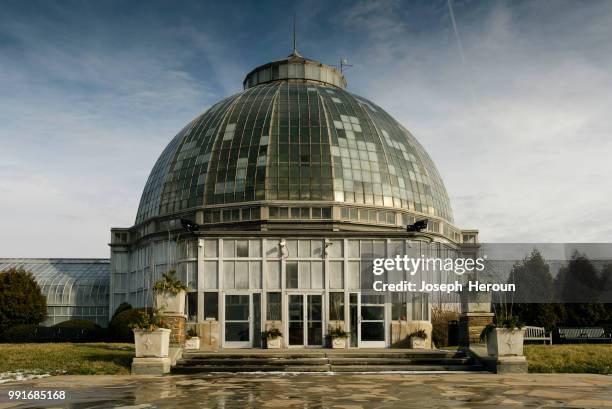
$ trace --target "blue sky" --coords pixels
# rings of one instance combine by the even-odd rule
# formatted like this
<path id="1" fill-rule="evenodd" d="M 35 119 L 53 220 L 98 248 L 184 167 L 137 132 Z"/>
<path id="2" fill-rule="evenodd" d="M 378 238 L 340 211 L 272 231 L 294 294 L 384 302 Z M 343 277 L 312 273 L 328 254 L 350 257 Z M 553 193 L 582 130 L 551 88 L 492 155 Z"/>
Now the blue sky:
<path id="1" fill-rule="evenodd" d="M 256 66 L 290 53 L 292 14 L 298 14 L 298 48 L 303 55 L 331 64 L 346 56 L 354 66 L 347 73 L 349 90 L 377 102 L 415 134 L 434 159 L 446 183 L 459 227 L 481 229 L 481 240 L 492 242 L 570 242 L 609 241 L 612 236 L 612 159 L 612 1 L 540 1 L 534 2 L 452 1 L 457 30 L 453 29 L 447 2 L 414 1 L 182 2 L 160 1 L 0 1 L 0 257 L 107 257 L 110 226 L 132 226 L 145 179 L 164 146 L 188 121 L 225 96 L 240 91 L 243 75 Z"/>

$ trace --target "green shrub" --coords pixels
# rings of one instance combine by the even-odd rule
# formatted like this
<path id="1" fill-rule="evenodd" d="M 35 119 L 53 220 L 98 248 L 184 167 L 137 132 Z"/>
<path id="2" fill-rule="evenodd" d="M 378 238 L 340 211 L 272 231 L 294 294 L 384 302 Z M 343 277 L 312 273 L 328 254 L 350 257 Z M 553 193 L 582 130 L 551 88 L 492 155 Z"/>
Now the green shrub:
<path id="1" fill-rule="evenodd" d="M 93 322 L 88 320 L 78 319 L 72 319 L 70 320 L 64 321 L 57 324 L 53 325 L 53 327 L 66 328 L 76 328 L 88 330 L 93 329 L 91 330 L 100 328 L 100 326 Z"/>
<path id="2" fill-rule="evenodd" d="M 10 343 L 17 343 L 36 342 L 36 336 L 38 325 L 34 324 L 19 324 L 7 329 L 4 333 L 4 341 Z"/>
<path id="3" fill-rule="evenodd" d="M 117 315 L 122 312 L 133 308 L 130 304 L 126 302 L 122 302 L 117 308 L 113 314 L 111 320 L 113 320 L 116 316 Z"/>
<path id="4" fill-rule="evenodd" d="M 42 293 L 38 284 L 34 279 L 32 274 L 22 269 L 12 268 L 0 273 L 0 334 L 6 330 L 19 324 L 37 324 L 41 322 L 46 318 L 47 312 L 46 300 Z"/>
<path id="5" fill-rule="evenodd" d="M 141 321 L 141 313 L 144 312 L 152 313 L 152 309 L 148 308 L 131 308 L 115 315 L 110 322 L 108 328 L 108 334 L 111 340 L 114 340 L 118 342 L 133 342 L 134 339 L 132 327 L 139 324 Z"/>

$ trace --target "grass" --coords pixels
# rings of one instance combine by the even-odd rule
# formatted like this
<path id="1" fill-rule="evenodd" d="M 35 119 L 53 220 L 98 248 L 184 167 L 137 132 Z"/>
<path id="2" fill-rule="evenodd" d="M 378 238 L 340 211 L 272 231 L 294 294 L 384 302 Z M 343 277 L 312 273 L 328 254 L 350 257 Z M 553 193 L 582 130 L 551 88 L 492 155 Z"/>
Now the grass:
<path id="1" fill-rule="evenodd" d="M 612 374 L 612 345 L 592 344 L 576 344 L 574 345 L 524 345 L 524 353 L 527 358 L 529 365 L 529 372 L 536 373 L 581 373 Z"/>
<path id="2" fill-rule="evenodd" d="M 106 343 L 56 343 L 34 344 L 26 343 L 24 344 L 0 344 L 0 372 L 11 372 L 22 371 L 27 372 L 62 373 L 74 375 L 129 374 L 131 362 L 134 355 L 134 344 Z"/>

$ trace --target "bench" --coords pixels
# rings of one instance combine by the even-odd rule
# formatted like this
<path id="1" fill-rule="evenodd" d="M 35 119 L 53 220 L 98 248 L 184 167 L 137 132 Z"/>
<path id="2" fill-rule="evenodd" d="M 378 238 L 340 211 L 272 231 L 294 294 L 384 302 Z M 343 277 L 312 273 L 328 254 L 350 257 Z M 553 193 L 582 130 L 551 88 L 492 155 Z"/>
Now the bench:
<path id="1" fill-rule="evenodd" d="M 600 327 L 580 327 L 576 328 L 559 328 L 558 331 L 560 342 L 565 343 L 612 343 L 612 337 L 606 334 L 604 329 Z"/>
<path id="2" fill-rule="evenodd" d="M 544 327 L 526 326 L 524 329 L 524 341 L 543 341 L 545 345 L 547 342 L 552 345 L 552 332 L 547 334 Z"/>

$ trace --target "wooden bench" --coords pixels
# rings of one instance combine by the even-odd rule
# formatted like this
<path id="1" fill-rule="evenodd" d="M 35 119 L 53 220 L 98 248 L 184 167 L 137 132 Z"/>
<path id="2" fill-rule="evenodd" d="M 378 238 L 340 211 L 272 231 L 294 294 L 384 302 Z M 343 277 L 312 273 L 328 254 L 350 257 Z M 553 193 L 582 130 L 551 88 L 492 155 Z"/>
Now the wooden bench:
<path id="1" fill-rule="evenodd" d="M 600 327 L 580 327 L 576 328 L 559 328 L 558 331 L 560 342 L 565 343 L 612 343 L 612 338 L 606 334 L 604 329 Z"/>
<path id="2" fill-rule="evenodd" d="M 543 341 L 545 345 L 547 342 L 552 345 L 552 333 L 546 333 L 545 329 L 544 327 L 526 326 L 524 329 L 524 341 Z"/>

